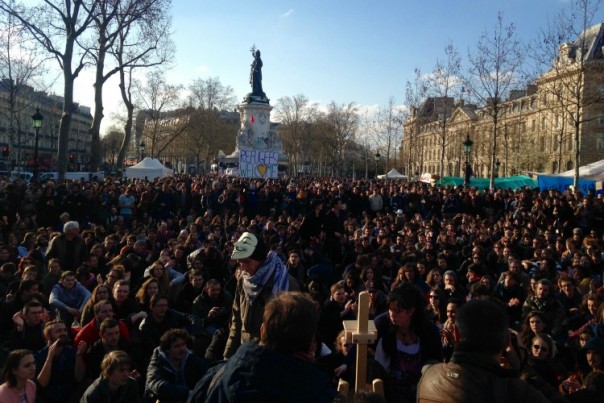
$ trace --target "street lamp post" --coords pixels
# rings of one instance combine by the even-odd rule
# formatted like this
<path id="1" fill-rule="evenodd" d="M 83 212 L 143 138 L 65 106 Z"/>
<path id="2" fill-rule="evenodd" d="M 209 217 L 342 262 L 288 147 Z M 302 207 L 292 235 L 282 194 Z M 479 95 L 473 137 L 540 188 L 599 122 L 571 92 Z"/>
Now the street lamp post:
<path id="1" fill-rule="evenodd" d="M 466 139 L 463 144 L 465 156 L 466 157 L 465 166 L 464 186 L 468 187 L 470 184 L 470 178 L 472 175 L 472 169 L 470 163 L 470 155 L 472 150 L 473 142 L 470 138 L 468 133 Z"/>
<path id="2" fill-rule="evenodd" d="M 498 178 L 500 168 L 501 164 L 501 162 L 497 159 L 495 163 L 495 173 L 494 177 L 497 178 Z"/>
<path id="3" fill-rule="evenodd" d="M 36 108 L 36 113 L 31 116 L 33 128 L 35 129 L 34 155 L 33 157 L 34 163 L 33 178 L 36 182 L 38 178 L 39 162 L 38 155 L 39 133 L 40 129 L 42 125 L 43 117 L 40 113 L 39 108 Z"/>
<path id="4" fill-rule="evenodd" d="M 377 152 L 374 157 L 375 163 L 375 176 L 377 181 L 378 171 L 378 164 L 380 163 L 381 157 L 381 156 L 379 152 Z"/>
<path id="5" fill-rule="evenodd" d="M 145 141 L 141 141 L 140 145 L 139 146 L 140 156 L 142 161 L 145 157 L 144 154 L 146 147 L 146 146 L 144 142 Z"/>

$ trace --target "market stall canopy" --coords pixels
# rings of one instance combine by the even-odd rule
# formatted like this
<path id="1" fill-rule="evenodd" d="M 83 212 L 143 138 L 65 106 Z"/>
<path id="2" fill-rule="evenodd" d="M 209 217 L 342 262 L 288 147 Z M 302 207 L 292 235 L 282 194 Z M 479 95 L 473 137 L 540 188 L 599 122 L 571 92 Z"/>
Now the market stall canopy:
<path id="1" fill-rule="evenodd" d="M 158 159 L 154 159 L 149 157 L 145 157 L 142 161 L 135 165 L 131 167 L 126 168 L 125 173 L 125 177 L 133 179 L 142 179 L 146 178 L 150 180 L 153 180 L 157 178 L 162 178 L 168 176 L 172 176 L 173 170 L 165 167 Z"/>
<path id="2" fill-rule="evenodd" d="M 401 180 L 407 180 L 408 178 L 407 176 L 400 174 L 397 170 L 393 168 L 387 174 L 383 175 L 378 175 L 378 179 Z"/>
<path id="3" fill-rule="evenodd" d="M 599 161 L 579 167 L 579 178 L 582 179 L 600 181 L 604 180 L 604 159 Z M 567 177 L 574 177 L 575 173 L 574 169 L 563 172 L 558 175 L 560 176 Z"/>

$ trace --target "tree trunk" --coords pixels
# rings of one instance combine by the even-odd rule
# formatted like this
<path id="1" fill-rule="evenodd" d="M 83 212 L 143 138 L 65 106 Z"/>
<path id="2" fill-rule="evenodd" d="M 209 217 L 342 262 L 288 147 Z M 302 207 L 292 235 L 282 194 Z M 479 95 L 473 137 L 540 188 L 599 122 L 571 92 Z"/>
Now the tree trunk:
<path id="1" fill-rule="evenodd" d="M 575 121 L 575 134 L 574 132 L 575 137 L 574 139 L 575 153 L 574 179 L 573 184 L 576 193 L 578 190 L 579 179 L 580 157 L 580 149 L 581 145 L 580 136 L 580 120 L 577 118 Z M 579 116 L 577 110 L 577 117 Z"/>
<path id="2" fill-rule="evenodd" d="M 498 119 L 498 113 L 494 111 L 493 124 L 493 131 L 492 148 L 492 152 L 490 164 L 491 168 L 490 167 L 490 172 L 489 189 L 492 190 L 494 189 L 494 183 L 495 165 L 497 149 L 497 141 Z"/>
<path id="3" fill-rule="evenodd" d="M 101 161 L 101 157 L 100 128 L 102 120 L 104 116 L 103 112 L 104 108 L 103 103 L 103 87 L 105 80 L 103 75 L 105 62 L 106 50 L 106 39 L 102 37 L 99 41 L 99 53 L 97 58 L 97 62 L 95 74 L 94 92 L 95 106 L 93 120 L 89 132 L 91 140 L 90 171 L 95 172 L 97 171 Z"/>
<path id="4" fill-rule="evenodd" d="M 58 182 L 60 183 L 64 181 L 68 166 L 68 161 L 67 154 L 73 114 L 76 108 L 73 99 L 73 90 L 75 78 L 72 71 L 73 48 L 75 37 L 67 37 L 63 59 L 63 66 L 64 88 L 63 95 L 64 97 L 63 112 L 60 123 L 57 160 L 58 164 L 58 174 L 59 172 Z"/>
<path id="5" fill-rule="evenodd" d="M 124 125 L 124 138 L 120 147 L 117 164 L 119 170 L 123 172 L 123 164 L 130 141 L 132 135 L 132 131 L 134 107 L 130 99 L 129 92 L 126 85 L 126 74 L 123 69 L 120 69 L 119 76 L 120 74 L 120 82 L 119 86 L 122 99 L 127 110 L 127 116 L 126 121 Z"/>

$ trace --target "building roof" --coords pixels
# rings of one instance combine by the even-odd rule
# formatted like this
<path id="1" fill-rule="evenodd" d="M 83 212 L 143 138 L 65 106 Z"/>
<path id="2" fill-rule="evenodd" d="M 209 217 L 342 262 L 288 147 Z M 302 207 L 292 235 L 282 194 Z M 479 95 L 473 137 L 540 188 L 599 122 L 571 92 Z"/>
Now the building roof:
<path id="1" fill-rule="evenodd" d="M 591 60 L 604 59 L 602 48 L 604 44 L 604 23 L 600 23 L 586 29 L 577 39 L 569 44 L 565 44 L 569 47 L 568 52 L 568 57 L 571 59 L 576 60 L 577 54 L 583 44 L 585 48 L 583 54 L 583 60 L 586 61 Z"/>

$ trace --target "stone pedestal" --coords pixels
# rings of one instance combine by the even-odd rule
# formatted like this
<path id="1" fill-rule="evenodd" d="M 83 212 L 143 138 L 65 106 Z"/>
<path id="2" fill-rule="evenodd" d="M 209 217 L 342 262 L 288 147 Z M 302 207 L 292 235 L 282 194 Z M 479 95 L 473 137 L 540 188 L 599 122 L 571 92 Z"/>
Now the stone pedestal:
<path id="1" fill-rule="evenodd" d="M 248 94 L 242 103 L 238 107 L 241 125 L 236 138 L 236 147 L 234 152 L 225 158 L 225 162 L 230 163 L 237 163 L 239 158 L 239 150 L 275 151 L 279 153 L 283 156 L 283 148 L 282 143 L 275 130 L 271 128 L 270 117 L 270 113 L 273 108 L 268 102 L 266 97 L 258 97 Z"/>

